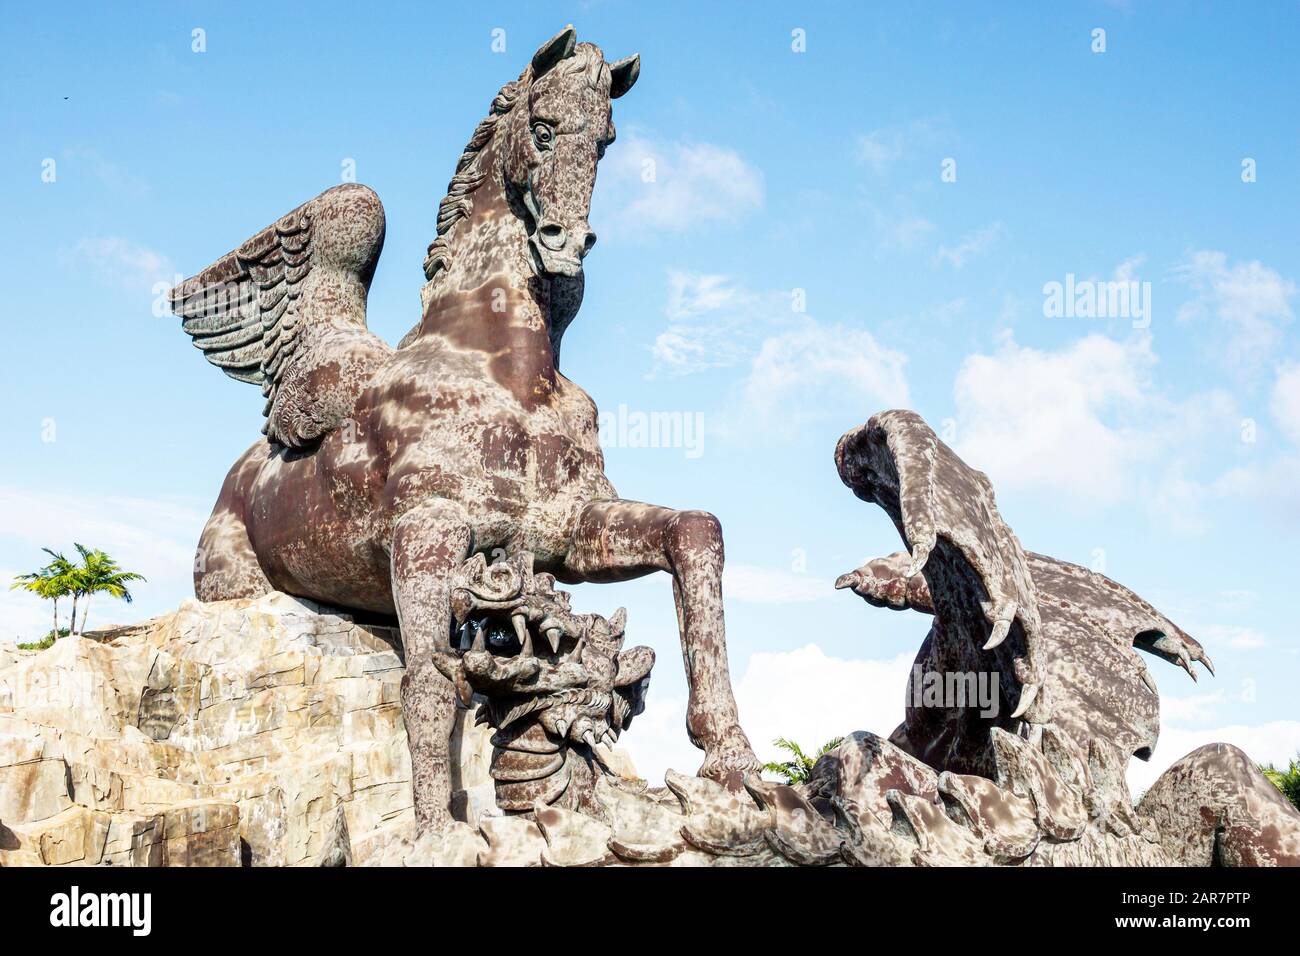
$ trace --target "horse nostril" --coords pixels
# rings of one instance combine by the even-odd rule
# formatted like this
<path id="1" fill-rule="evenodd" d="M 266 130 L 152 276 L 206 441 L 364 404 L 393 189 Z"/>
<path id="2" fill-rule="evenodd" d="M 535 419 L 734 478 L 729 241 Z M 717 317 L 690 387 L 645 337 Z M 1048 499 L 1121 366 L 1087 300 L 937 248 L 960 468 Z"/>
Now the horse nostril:
<path id="1" fill-rule="evenodd" d="M 584 240 L 582 249 L 581 256 L 585 257 L 595 245 L 597 240 L 597 236 L 594 232 L 588 231 Z"/>
<path id="2" fill-rule="evenodd" d="M 566 237 L 566 230 L 560 224 L 545 224 L 538 227 L 538 234 L 543 244 L 552 251 L 558 251 L 563 248 Z"/>

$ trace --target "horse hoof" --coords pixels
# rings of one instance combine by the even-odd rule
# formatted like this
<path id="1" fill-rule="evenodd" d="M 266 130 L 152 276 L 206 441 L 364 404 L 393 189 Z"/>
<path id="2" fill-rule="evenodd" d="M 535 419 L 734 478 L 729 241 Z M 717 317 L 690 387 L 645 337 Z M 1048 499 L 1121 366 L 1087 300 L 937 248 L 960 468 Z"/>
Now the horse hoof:
<path id="1" fill-rule="evenodd" d="M 744 782 L 748 776 L 759 774 L 762 765 L 745 739 L 743 744 L 729 748 L 708 752 L 705 760 L 697 772 L 697 776 L 712 779 L 731 791 L 738 792 L 744 789 Z"/>

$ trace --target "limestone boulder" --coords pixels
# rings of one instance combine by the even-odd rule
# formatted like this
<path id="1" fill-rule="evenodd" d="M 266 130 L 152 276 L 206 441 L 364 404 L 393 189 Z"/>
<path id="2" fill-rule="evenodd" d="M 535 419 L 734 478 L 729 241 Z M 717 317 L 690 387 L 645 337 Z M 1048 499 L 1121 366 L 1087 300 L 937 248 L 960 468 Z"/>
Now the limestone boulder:
<path id="1" fill-rule="evenodd" d="M 62 639 L 43 652 L 0 649 L 0 865 L 322 865 L 406 862 L 403 850 L 415 839 L 409 758 L 400 705 L 401 643 L 395 628 L 359 623 L 347 615 L 275 592 L 255 600 L 185 603 L 174 613 L 141 623 Z M 451 740 L 452 813 L 474 833 L 500 816 L 490 772 L 492 731 L 473 708 L 458 710 Z M 488 845 L 478 838 L 429 852 L 428 862 L 473 861 Z M 606 761 L 634 777 L 635 770 L 622 750 L 606 750 Z"/>
<path id="2" fill-rule="evenodd" d="M 0 865 L 298 865 L 317 861 L 341 826 L 363 847 L 372 833 L 413 820 L 408 753 L 398 697 L 403 667 L 397 634 L 280 593 L 253 600 L 206 603 L 188 601 L 172 614 L 132 626 L 63 639 L 44 652 L 6 651 L 0 658 Z M 469 752 L 461 762 L 470 787 L 483 784 L 487 758 Z M 463 719 L 457 745 L 472 752 L 482 735 Z"/>

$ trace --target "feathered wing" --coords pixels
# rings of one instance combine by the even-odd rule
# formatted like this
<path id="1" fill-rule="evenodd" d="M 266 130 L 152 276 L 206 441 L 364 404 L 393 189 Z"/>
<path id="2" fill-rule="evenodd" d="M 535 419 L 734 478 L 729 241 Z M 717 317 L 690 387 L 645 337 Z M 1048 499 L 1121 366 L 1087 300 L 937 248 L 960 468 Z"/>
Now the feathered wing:
<path id="1" fill-rule="evenodd" d="M 366 296 L 384 240 L 384 211 L 376 195 L 367 187 L 350 184 L 332 188 L 285 216 L 171 291 L 171 307 L 206 358 L 232 378 L 261 386 L 266 400 L 264 433 L 272 440 L 290 447 L 302 447 L 337 425 L 348 413 L 358 385 L 390 350 L 365 328 Z"/>

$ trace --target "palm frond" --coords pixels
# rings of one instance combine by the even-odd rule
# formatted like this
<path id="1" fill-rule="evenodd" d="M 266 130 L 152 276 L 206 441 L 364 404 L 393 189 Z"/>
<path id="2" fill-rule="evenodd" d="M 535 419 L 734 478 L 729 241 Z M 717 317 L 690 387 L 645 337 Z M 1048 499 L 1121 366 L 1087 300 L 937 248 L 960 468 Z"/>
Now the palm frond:
<path id="1" fill-rule="evenodd" d="M 1291 760 L 1286 769 L 1280 769 L 1271 764 L 1264 765 L 1259 768 L 1264 776 L 1300 811 L 1300 754 L 1296 758 Z"/>
<path id="2" fill-rule="evenodd" d="M 808 756 L 796 741 L 783 737 L 777 737 L 772 745 L 791 754 L 793 759 L 784 761 L 770 762 L 763 765 L 764 771 L 783 776 L 788 785 L 796 785 L 806 783 L 810 778 L 818 758 L 832 750 L 842 742 L 842 737 L 832 739 L 821 746 L 813 757 Z"/>

